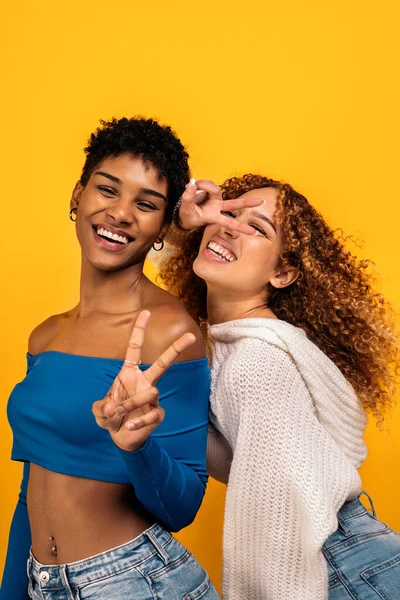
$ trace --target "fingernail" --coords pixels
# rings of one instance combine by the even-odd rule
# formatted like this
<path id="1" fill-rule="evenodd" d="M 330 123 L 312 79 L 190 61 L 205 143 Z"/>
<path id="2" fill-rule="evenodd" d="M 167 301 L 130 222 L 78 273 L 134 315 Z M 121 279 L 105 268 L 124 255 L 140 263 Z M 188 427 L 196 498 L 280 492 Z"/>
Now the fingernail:
<path id="1" fill-rule="evenodd" d="M 126 410 L 124 406 L 120 405 L 116 407 L 116 413 L 120 415 L 122 415 Z"/>
<path id="2" fill-rule="evenodd" d="M 135 430 L 137 427 L 137 422 L 133 421 L 131 421 L 127 423 L 127 426 L 128 430 Z"/>
<path id="3" fill-rule="evenodd" d="M 196 184 L 196 180 L 195 178 L 191 178 L 189 184 L 193 186 L 197 185 Z"/>

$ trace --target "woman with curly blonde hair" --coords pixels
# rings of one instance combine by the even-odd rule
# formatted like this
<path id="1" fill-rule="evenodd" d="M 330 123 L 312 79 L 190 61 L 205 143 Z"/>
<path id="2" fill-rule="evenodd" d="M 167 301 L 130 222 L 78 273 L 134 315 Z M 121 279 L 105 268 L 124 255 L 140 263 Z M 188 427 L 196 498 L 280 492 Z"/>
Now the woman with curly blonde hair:
<path id="1" fill-rule="evenodd" d="M 212 365 L 211 419 L 217 431 L 209 437 L 208 463 L 211 474 L 228 481 L 224 531 L 223 591 L 225 600 L 317 600 L 397 598 L 400 585 L 400 536 L 377 519 L 371 502 L 372 514 L 360 503 L 361 485 L 358 469 L 367 455 L 363 437 L 368 409 L 381 423 L 384 411 L 392 402 L 400 362 L 390 305 L 372 287 L 373 279 L 368 261 L 360 261 L 345 249 L 343 241 L 301 194 L 288 185 L 256 174 L 226 180 L 221 189 L 210 181 L 190 182 L 174 219 L 181 228 L 192 230 L 161 272 L 161 277 L 200 324 L 205 321 Z M 243 227 L 250 226 L 254 235 L 247 234 Z"/>

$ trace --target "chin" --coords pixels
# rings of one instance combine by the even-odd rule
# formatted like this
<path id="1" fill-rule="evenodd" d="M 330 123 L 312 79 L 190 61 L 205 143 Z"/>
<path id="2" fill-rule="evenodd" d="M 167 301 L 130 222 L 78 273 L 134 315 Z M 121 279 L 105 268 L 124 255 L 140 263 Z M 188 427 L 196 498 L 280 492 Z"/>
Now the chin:
<path id="1" fill-rule="evenodd" d="M 121 271 L 134 265 L 142 262 L 145 260 L 142 261 L 134 259 L 126 260 L 120 260 L 116 257 L 100 257 L 87 257 L 88 261 L 93 268 L 98 271 L 109 272 L 109 273 Z"/>
<path id="2" fill-rule="evenodd" d="M 95 269 L 99 271 L 110 272 L 114 272 L 121 271 L 127 268 L 132 267 L 138 264 L 142 264 L 146 258 L 147 248 L 138 248 L 136 252 L 132 253 L 131 255 L 119 253 L 114 253 L 90 249 L 86 252 L 82 252 L 89 264 Z"/>
<path id="3" fill-rule="evenodd" d="M 220 265 L 216 264 L 206 260 L 202 257 L 198 256 L 194 262 L 192 267 L 195 274 L 207 283 L 212 283 L 223 282 L 222 274 L 224 265 L 222 265 L 222 270 Z"/>

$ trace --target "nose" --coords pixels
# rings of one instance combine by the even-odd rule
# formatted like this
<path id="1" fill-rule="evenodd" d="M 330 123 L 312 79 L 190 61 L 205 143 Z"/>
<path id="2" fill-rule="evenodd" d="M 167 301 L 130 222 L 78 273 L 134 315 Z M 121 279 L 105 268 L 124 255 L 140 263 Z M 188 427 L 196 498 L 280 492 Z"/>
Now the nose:
<path id="1" fill-rule="evenodd" d="M 134 218 L 133 211 L 133 205 L 131 199 L 125 198 L 121 196 L 117 199 L 113 200 L 112 202 L 107 210 L 107 214 L 114 223 L 122 225 L 128 225 L 132 223 Z"/>
<path id="2" fill-rule="evenodd" d="M 225 226 L 220 228 L 220 232 L 221 236 L 225 236 L 228 238 L 236 239 L 239 235 L 240 235 L 238 231 L 235 230 Z"/>

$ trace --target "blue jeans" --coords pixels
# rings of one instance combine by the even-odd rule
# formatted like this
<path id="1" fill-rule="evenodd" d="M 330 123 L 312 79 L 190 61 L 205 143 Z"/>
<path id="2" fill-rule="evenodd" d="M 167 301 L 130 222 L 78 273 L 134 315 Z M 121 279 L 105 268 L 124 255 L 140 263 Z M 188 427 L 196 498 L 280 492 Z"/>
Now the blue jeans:
<path id="1" fill-rule="evenodd" d="M 358 498 L 343 505 L 338 515 L 339 526 L 337 531 L 328 538 L 323 547 L 323 552 L 328 564 L 329 588 L 329 600 L 347 600 L 351 599 L 360 600 L 400 600 L 400 535 L 381 522 L 377 520 L 372 501 L 366 493 L 361 493 L 368 496 L 371 504 L 372 514 L 363 506 Z"/>
<path id="2" fill-rule="evenodd" d="M 157 599 L 170 600 L 219 600 L 219 597 L 207 574 L 196 560 L 172 535 L 156 524 L 130 542 L 86 559 L 64 565 L 42 565 L 31 554 L 28 560 L 29 594 L 33 600 L 153 600 Z"/>

